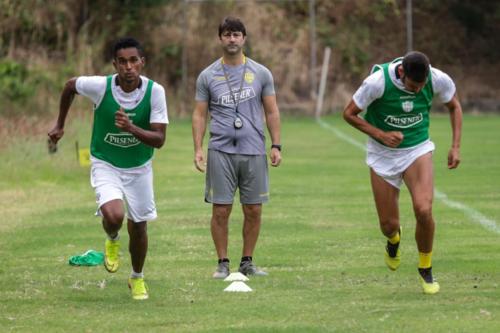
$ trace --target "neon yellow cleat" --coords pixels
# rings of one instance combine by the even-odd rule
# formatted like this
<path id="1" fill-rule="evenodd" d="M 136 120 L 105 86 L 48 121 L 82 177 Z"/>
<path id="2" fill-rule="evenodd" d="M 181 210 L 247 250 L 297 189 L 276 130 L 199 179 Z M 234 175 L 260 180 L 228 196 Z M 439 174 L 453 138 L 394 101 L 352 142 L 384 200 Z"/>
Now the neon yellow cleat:
<path id="1" fill-rule="evenodd" d="M 120 244 L 118 240 L 114 241 L 107 239 L 106 238 L 105 247 L 105 252 L 104 265 L 107 271 L 111 273 L 113 273 L 117 271 L 119 267 L 119 254 Z"/>
<path id="2" fill-rule="evenodd" d="M 440 286 L 438 282 L 434 280 L 433 281 L 429 283 L 425 281 L 421 276 L 420 279 L 423 289 L 424 294 L 435 294 L 439 292 L 440 288 Z"/>
<path id="3" fill-rule="evenodd" d="M 393 257 L 390 256 L 386 247 L 385 258 L 385 262 L 389 269 L 393 271 L 398 270 L 396 269 L 400 266 L 401 260 L 401 253 L 399 249 L 400 248 L 398 248 L 395 256 Z"/>
<path id="4" fill-rule="evenodd" d="M 394 271 L 400 266 L 401 260 L 400 241 L 396 244 L 391 244 L 388 240 L 387 243 L 385 250 L 385 262 L 389 269 L 393 270 Z M 400 226 L 399 233 L 401 239 L 402 230 Z"/>
<path id="5" fill-rule="evenodd" d="M 429 268 L 418 268 L 420 281 L 422 285 L 424 294 L 435 294 L 439 292 L 440 288 L 440 286 L 438 282 L 434 280 L 433 276 L 432 275 L 432 267 L 427 267 Z"/>
<path id="6" fill-rule="evenodd" d="M 148 292 L 147 289 L 148 289 L 146 283 L 145 283 L 143 278 L 129 278 L 128 283 L 129 288 L 131 289 L 132 297 L 135 300 L 145 300 L 149 298 Z"/>

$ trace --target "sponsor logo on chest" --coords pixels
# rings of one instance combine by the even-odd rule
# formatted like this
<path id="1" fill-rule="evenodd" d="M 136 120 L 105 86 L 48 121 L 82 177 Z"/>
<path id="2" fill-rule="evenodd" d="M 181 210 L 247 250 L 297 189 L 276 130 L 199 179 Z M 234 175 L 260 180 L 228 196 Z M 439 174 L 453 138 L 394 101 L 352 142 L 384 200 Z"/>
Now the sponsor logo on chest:
<path id="1" fill-rule="evenodd" d="M 141 142 L 135 137 L 129 133 L 107 133 L 104 139 L 105 142 L 111 145 L 123 148 L 127 148 L 135 146 L 139 144 Z"/>
<path id="2" fill-rule="evenodd" d="M 236 103 L 240 103 L 251 99 L 255 97 L 256 95 L 254 90 L 253 87 L 246 87 L 241 90 L 241 92 L 237 91 L 233 91 L 232 95 L 229 91 L 228 91 L 219 96 L 218 101 L 218 103 L 224 105 L 229 106 L 234 105 L 233 96 Z"/>
<path id="3" fill-rule="evenodd" d="M 414 126 L 419 123 L 423 121 L 423 115 L 422 113 L 418 113 L 418 114 L 410 116 L 398 116 L 400 117 L 390 115 L 385 118 L 384 121 L 387 124 L 393 127 L 400 128 L 408 128 Z"/>

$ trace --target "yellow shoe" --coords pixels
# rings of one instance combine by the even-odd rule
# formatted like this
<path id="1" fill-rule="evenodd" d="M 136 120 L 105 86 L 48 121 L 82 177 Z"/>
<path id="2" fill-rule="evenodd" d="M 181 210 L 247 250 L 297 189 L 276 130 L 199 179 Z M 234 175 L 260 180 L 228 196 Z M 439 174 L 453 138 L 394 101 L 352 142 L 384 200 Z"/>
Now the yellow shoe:
<path id="1" fill-rule="evenodd" d="M 117 271 L 119 267 L 119 254 L 120 244 L 118 240 L 113 241 L 108 239 L 106 239 L 105 246 L 105 252 L 104 265 L 107 271 L 111 273 L 113 273 Z"/>
<path id="2" fill-rule="evenodd" d="M 400 241 L 396 244 L 391 244 L 388 240 L 387 243 L 385 250 L 385 262 L 389 269 L 393 270 L 394 271 L 400 266 L 401 260 Z M 401 227 L 399 230 L 400 238 L 401 236 Z"/>
<path id="3" fill-rule="evenodd" d="M 422 285 L 423 291 L 426 294 L 435 294 L 439 292 L 440 288 L 440 286 L 438 282 L 434 280 L 433 276 L 432 275 L 432 267 L 428 267 L 430 268 L 418 268 L 420 281 Z"/>
<path id="4" fill-rule="evenodd" d="M 423 289 L 424 294 L 435 294 L 439 292 L 440 288 L 440 286 L 438 282 L 433 280 L 431 283 L 426 282 L 421 276 L 420 279 Z"/>
<path id="5" fill-rule="evenodd" d="M 149 298 L 149 296 L 147 290 L 148 289 L 146 283 L 145 283 L 143 278 L 130 278 L 129 277 L 128 282 L 129 289 L 131 289 L 132 297 L 135 300 L 145 300 Z"/>

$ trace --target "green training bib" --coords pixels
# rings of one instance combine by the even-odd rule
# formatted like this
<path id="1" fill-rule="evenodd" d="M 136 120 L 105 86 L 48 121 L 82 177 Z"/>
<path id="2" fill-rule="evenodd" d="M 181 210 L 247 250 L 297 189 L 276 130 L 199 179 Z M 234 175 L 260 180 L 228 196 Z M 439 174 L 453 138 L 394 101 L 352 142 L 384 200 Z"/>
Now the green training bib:
<path id="1" fill-rule="evenodd" d="M 415 146 L 425 141 L 429 138 L 429 113 L 432 103 L 433 93 L 432 82 L 430 72 L 426 84 L 423 89 L 416 94 L 404 91 L 395 86 L 389 75 L 388 69 L 390 64 L 402 59 L 398 58 L 389 63 L 374 66 L 372 73 L 382 69 L 385 81 L 385 86 L 383 96 L 370 104 L 364 117 L 367 122 L 376 127 L 384 131 L 399 131 L 403 133 L 404 137 L 403 142 L 396 148 L 405 148 Z"/>
<path id="2" fill-rule="evenodd" d="M 119 110 L 120 106 L 115 100 L 112 94 L 112 76 L 108 76 L 107 81 L 105 94 L 99 106 L 94 112 L 94 119 L 91 143 L 91 155 L 99 159 L 107 162 L 119 168 L 131 168 L 143 165 L 151 159 L 153 155 L 153 147 L 147 145 L 143 143 L 130 133 L 121 131 L 115 124 L 115 113 Z M 134 109 L 128 110 L 124 110 L 135 125 L 146 130 L 150 130 L 151 96 L 153 81 L 149 80 L 145 95 L 141 102 Z"/>

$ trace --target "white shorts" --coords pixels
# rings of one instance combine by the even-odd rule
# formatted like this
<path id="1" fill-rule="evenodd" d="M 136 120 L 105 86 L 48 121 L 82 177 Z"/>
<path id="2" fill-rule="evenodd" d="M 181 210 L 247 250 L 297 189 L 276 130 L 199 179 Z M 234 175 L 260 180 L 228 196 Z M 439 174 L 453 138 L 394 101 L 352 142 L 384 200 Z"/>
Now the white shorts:
<path id="1" fill-rule="evenodd" d="M 127 217 L 135 222 L 150 221 L 157 218 L 157 214 L 154 200 L 153 185 L 153 174 L 151 161 L 140 167 L 128 169 L 122 169 L 115 167 L 108 163 L 92 157 L 91 173 L 90 182 L 95 191 L 98 208 L 96 215 L 102 216 L 100 208 L 103 204 L 115 199 L 124 200 L 124 196 L 127 207 Z"/>
<path id="2" fill-rule="evenodd" d="M 432 141 L 428 140 L 416 146 L 407 148 L 390 148 L 383 145 L 371 138 L 368 139 L 367 147 L 366 164 L 378 175 L 393 186 L 399 189 L 403 181 L 402 177 L 405 170 L 418 158 L 429 152 L 434 151 L 435 147 L 434 143 Z"/>

